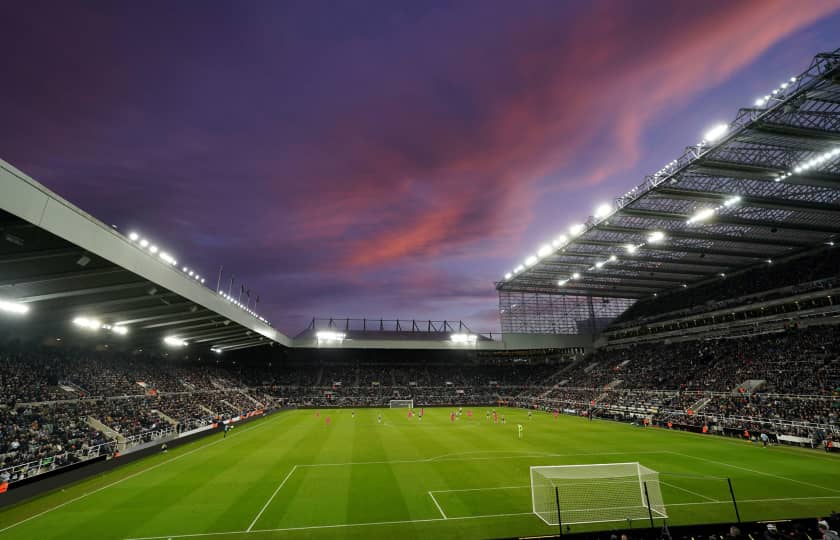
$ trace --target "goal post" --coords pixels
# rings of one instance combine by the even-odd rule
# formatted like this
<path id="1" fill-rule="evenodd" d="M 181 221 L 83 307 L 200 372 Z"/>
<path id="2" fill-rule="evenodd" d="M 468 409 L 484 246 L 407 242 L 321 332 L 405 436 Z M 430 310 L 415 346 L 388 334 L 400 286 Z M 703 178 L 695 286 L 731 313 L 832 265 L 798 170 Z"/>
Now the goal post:
<path id="1" fill-rule="evenodd" d="M 547 524 L 552 526 L 589 523 L 645 520 L 668 517 L 660 488 L 659 473 L 636 462 L 622 463 L 552 466 L 530 466 L 532 511 Z"/>
<path id="2" fill-rule="evenodd" d="M 408 400 L 392 399 L 389 403 L 389 408 L 414 408 L 414 404 L 413 400 Z"/>

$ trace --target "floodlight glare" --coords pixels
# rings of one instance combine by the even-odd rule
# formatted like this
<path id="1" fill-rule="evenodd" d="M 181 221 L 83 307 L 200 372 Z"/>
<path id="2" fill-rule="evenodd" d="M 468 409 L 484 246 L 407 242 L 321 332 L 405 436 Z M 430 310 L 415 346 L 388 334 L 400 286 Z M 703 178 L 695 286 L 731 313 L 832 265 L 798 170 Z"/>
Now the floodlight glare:
<path id="1" fill-rule="evenodd" d="M 187 342 L 179 338 L 172 336 L 166 336 L 163 340 L 166 345 L 173 347 L 183 347 L 187 345 Z"/>
<path id="2" fill-rule="evenodd" d="M 612 255 L 608 258 L 608 262 L 615 262 L 617 259 L 616 255 Z"/>
<path id="3" fill-rule="evenodd" d="M 742 198 L 741 197 L 736 195 L 728 199 L 724 202 L 724 206 L 729 207 L 730 207 L 741 202 Z"/>
<path id="4" fill-rule="evenodd" d="M 533 255 L 528 257 L 525 261 L 525 265 L 529 267 L 533 266 L 537 263 L 538 259 L 536 256 Z"/>
<path id="5" fill-rule="evenodd" d="M 562 280 L 558 281 L 558 285 L 562 287 L 563 286 L 567 283 L 568 283 L 569 280 L 568 279 L 566 280 Z"/>
<path id="6" fill-rule="evenodd" d="M 571 226 L 570 225 L 569 231 L 572 237 L 577 236 L 583 232 L 585 228 L 585 225 L 581 224 L 575 224 Z"/>
<path id="7" fill-rule="evenodd" d="M 721 138 L 727 131 L 729 126 L 726 124 L 718 124 L 712 128 L 707 131 L 703 139 L 708 142 L 713 142 Z"/>
<path id="8" fill-rule="evenodd" d="M 595 267 L 599 269 L 603 267 L 606 261 L 600 261 L 595 263 Z"/>
<path id="9" fill-rule="evenodd" d="M 95 331 L 101 328 L 102 326 L 101 322 L 95 319 L 91 319 L 86 317 L 77 317 L 72 320 L 75 325 L 86 329 Z"/>
<path id="10" fill-rule="evenodd" d="M 140 243 L 141 247 L 145 248 L 148 247 L 149 243 L 148 240 L 144 239 L 141 239 L 139 243 Z"/>
<path id="11" fill-rule="evenodd" d="M 134 232 L 130 232 L 128 236 L 131 241 L 136 241 L 140 238 L 139 237 L 138 233 Z"/>
<path id="12" fill-rule="evenodd" d="M 153 254 L 157 253 L 158 252 L 158 248 L 156 245 L 152 245 L 149 247 L 149 251 Z"/>
<path id="13" fill-rule="evenodd" d="M 125 335 L 128 333 L 128 329 L 124 326 L 113 326 L 109 329 L 114 333 L 120 335 Z"/>
<path id="14" fill-rule="evenodd" d="M 0 311 L 21 315 L 26 314 L 29 310 L 29 306 L 21 303 L 8 301 L 4 300 L 0 300 Z"/>
<path id="15" fill-rule="evenodd" d="M 543 257 L 548 256 L 551 252 L 551 246 L 544 244 L 538 250 L 537 255 L 542 258 Z"/>
<path id="16" fill-rule="evenodd" d="M 332 331 L 317 331 L 316 334 L 316 339 L 318 343 L 327 342 L 333 342 L 340 343 L 344 341 L 346 337 L 344 333 Z"/>
<path id="17" fill-rule="evenodd" d="M 712 208 L 705 208 L 699 210 L 690 218 L 686 221 L 690 224 L 707 220 L 715 214 L 715 210 Z"/>
<path id="18" fill-rule="evenodd" d="M 510 273 L 506 273 L 504 277 L 505 280 L 508 280 L 512 278 L 513 274 L 509 272 Z"/>
<path id="19" fill-rule="evenodd" d="M 473 334 L 461 333 L 455 333 L 450 335 L 451 343 L 466 345 L 475 345 L 477 341 L 477 336 Z"/>
<path id="20" fill-rule="evenodd" d="M 632 244 L 627 244 L 626 246 L 625 244 L 625 249 L 628 253 L 632 254 L 636 252 L 638 248 L 637 247 L 636 245 Z"/>
<path id="21" fill-rule="evenodd" d="M 581 276 L 580 273 L 573 273 L 571 277 L 571 279 L 578 280 L 576 279 L 580 279 Z"/>
<path id="22" fill-rule="evenodd" d="M 609 215 L 613 211 L 612 205 L 606 203 L 599 205 L 596 209 L 594 214 L 596 218 L 603 218 Z"/>
<path id="23" fill-rule="evenodd" d="M 655 244 L 661 242 L 665 239 L 665 234 L 661 231 L 654 231 L 647 237 L 648 243 Z"/>

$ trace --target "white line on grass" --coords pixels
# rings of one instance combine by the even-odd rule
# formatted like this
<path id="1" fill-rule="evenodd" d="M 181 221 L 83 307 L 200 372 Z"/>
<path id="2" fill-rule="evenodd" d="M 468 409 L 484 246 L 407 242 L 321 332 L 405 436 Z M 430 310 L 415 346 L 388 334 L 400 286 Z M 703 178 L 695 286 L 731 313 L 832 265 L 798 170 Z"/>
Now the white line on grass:
<path id="1" fill-rule="evenodd" d="M 144 469 L 98 488 L 33 515 L 0 529 L 0 533 L 4 532 L 12 528 L 65 506 L 128 480 L 199 451 L 223 442 L 227 438 L 222 438 L 199 447 L 165 461 Z M 263 422 L 258 425 L 245 429 L 235 434 L 238 436 L 267 424 L 269 422 Z"/>
<path id="2" fill-rule="evenodd" d="M 737 504 L 748 503 L 786 502 L 795 501 L 828 500 L 840 499 L 840 496 L 812 496 L 810 497 L 776 498 L 752 499 L 737 499 Z M 718 504 L 732 504 L 731 500 L 723 500 L 719 501 L 678 503 L 671 503 L 666 505 L 666 507 L 679 506 L 705 505 Z"/>
<path id="3" fill-rule="evenodd" d="M 439 518 L 359 523 L 310 526 L 264 529 L 259 529 L 247 531 L 232 531 L 199 533 L 176 535 L 167 535 L 129 538 L 125 540 L 162 540 L 178 538 L 184 538 L 252 534 L 322 529 L 409 524 L 492 518 L 524 516 L 534 516 L 534 512 L 521 512 L 517 513 L 493 514 Z M 754 503 L 781 502 L 805 500 L 840 499 L 840 496 L 817 496 L 813 497 L 783 498 L 754 499 L 740 500 L 737 503 Z M 721 504 L 730 504 L 732 501 L 704 501 L 700 502 L 680 503 L 668 504 L 667 507 Z"/>
<path id="4" fill-rule="evenodd" d="M 665 482 L 660 479 L 659 482 L 664 485 L 677 489 L 681 490 L 690 494 L 700 497 L 709 501 L 720 502 L 725 502 L 727 501 L 722 501 L 704 495 L 682 487 Z"/>
<path id="5" fill-rule="evenodd" d="M 618 455 L 668 454 L 673 452 L 665 451 L 643 451 L 641 452 L 607 452 L 585 453 L 569 453 L 565 454 L 555 453 L 533 452 L 524 452 L 518 455 L 470 458 L 466 457 L 462 458 L 457 458 L 441 459 L 452 454 L 446 454 L 442 456 L 404 460 L 388 460 L 355 462 L 343 462 L 299 464 L 298 467 L 329 467 L 359 465 L 404 464 L 456 461 L 484 461 L 518 459 L 523 459 L 529 457 L 568 457 L 591 456 Z"/>
<path id="6" fill-rule="evenodd" d="M 738 469 L 749 472 L 776 478 L 792 482 L 833 492 L 840 493 L 840 490 L 835 489 L 820 485 L 785 477 L 778 475 L 744 467 L 710 459 L 677 452 L 669 451 L 668 453 L 716 464 Z"/>
<path id="7" fill-rule="evenodd" d="M 459 489 L 443 490 L 432 490 L 431 493 L 441 493 L 464 492 L 478 491 L 499 490 L 526 489 L 530 489 L 532 487 L 529 485 L 525 486 L 514 486 L 494 487 L 472 488 Z"/>
<path id="8" fill-rule="evenodd" d="M 447 519 L 446 515 L 443 511 L 441 507 L 438 502 L 434 496 L 432 491 L 427 492 L 432 499 L 435 505 L 443 518 L 443 519 Z"/>
<path id="9" fill-rule="evenodd" d="M 235 531 L 199 533 L 179 535 L 169 535 L 129 538 L 125 540 L 164 540 L 168 539 L 215 536 L 240 534 L 252 534 L 309 530 L 358 527 L 393 525 L 400 525 L 416 523 L 429 523 L 460 520 L 485 519 L 494 518 L 525 516 L 534 516 L 534 512 L 521 512 L 517 513 L 491 514 L 442 518 L 436 518 L 359 523 L 324 525 L 266 529 L 257 529 L 249 531 Z"/>
<path id="10" fill-rule="evenodd" d="M 251 523 L 247 529 L 247 532 L 250 532 L 258 520 L 283 486 L 288 480 L 296 470 L 298 467 L 296 464 L 288 473 L 269 498 Z"/>

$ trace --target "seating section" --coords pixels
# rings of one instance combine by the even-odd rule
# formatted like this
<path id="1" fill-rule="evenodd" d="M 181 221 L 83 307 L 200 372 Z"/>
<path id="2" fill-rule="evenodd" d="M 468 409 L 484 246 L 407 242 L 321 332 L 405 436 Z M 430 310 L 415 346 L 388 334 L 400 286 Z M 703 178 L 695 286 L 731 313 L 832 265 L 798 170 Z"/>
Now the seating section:
<path id="1" fill-rule="evenodd" d="M 607 416 L 630 418 L 643 415 L 656 421 L 692 426 L 708 425 L 715 429 L 762 429 L 820 439 L 840 429 L 840 332 L 836 326 L 818 326 L 746 338 L 648 345 L 600 351 L 579 362 L 488 358 L 480 356 L 467 362 L 433 354 L 427 362 L 393 359 L 288 363 L 258 366 L 241 363 L 174 362 L 158 357 L 4 346 L 0 351 L 0 470 L 36 460 L 55 459 L 55 466 L 71 463 L 104 444 L 139 444 L 174 431 L 191 429 L 260 409 L 278 406 L 348 407 L 387 406 L 391 399 L 413 399 L 417 406 L 513 405 L 586 414 L 591 410 Z"/>

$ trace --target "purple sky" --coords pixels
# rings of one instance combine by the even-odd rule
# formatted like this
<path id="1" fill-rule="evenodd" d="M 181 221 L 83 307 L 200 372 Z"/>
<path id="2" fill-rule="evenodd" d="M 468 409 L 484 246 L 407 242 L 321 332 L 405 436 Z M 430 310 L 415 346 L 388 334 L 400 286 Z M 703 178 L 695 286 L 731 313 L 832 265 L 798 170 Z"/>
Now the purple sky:
<path id="1" fill-rule="evenodd" d="M 815 53 L 840 47 L 840 4 L 836 0 L 660 2 L 487 1 L 316 1 L 18 2 L 3 3 L 0 156 L 105 222 L 146 235 L 215 282 L 219 265 L 261 296 L 260 310 L 282 330 L 296 334 L 312 316 L 463 319 L 477 332 L 498 329 L 494 282 L 572 222 L 584 221 L 597 204 L 629 189 L 700 138 L 705 130 L 805 68 Z"/>

